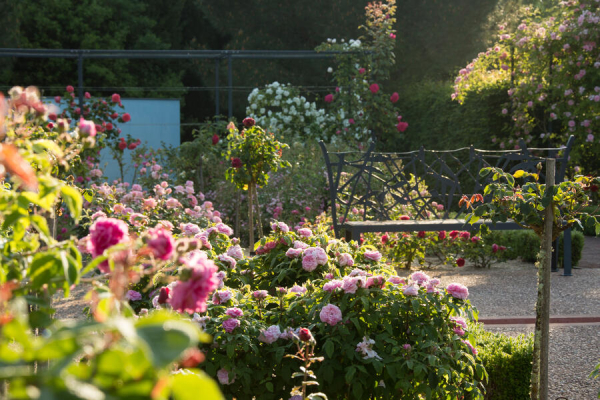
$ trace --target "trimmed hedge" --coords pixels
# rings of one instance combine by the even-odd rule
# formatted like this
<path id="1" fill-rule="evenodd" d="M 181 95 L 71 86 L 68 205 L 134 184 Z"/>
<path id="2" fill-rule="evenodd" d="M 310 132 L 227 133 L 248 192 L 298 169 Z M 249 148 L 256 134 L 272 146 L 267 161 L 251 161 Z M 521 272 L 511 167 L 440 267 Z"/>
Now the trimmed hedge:
<path id="1" fill-rule="evenodd" d="M 475 339 L 475 346 L 479 351 L 478 356 L 483 363 L 489 377 L 486 387 L 485 400 L 512 400 L 529 399 L 533 352 L 533 334 L 523 335 L 512 337 L 498 333 L 486 332 L 481 325 L 472 325 L 470 330 Z"/>
<path id="2" fill-rule="evenodd" d="M 491 240 L 500 245 L 507 246 L 506 257 L 509 259 L 515 259 L 519 257 L 526 262 L 535 262 L 540 248 L 540 239 L 533 231 L 527 230 L 517 230 L 513 231 L 492 231 L 490 234 Z M 585 238 L 583 232 L 572 230 L 572 265 L 576 266 L 579 262 L 582 256 L 582 251 L 584 246 Z M 562 265 L 563 241 L 563 234 L 560 235 L 559 242 L 559 261 Z"/>

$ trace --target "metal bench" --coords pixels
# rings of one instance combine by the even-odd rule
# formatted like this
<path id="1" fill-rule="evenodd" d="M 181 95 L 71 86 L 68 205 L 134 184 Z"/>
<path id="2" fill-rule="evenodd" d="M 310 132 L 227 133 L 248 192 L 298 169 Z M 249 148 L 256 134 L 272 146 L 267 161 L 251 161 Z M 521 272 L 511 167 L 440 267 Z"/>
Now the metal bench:
<path id="1" fill-rule="evenodd" d="M 328 152 L 324 142 L 320 142 L 327 169 L 331 206 L 335 234 L 338 238 L 343 229 L 347 240 L 358 239 L 363 232 L 379 232 L 438 231 L 445 230 L 477 230 L 484 221 L 479 221 L 473 225 L 465 223 L 464 216 L 470 212 L 458 204 L 462 196 L 482 193 L 490 178 L 480 178 L 479 171 L 485 167 L 499 167 L 505 171 L 514 172 L 520 169 L 536 173 L 536 165 L 548 158 L 557 159 L 556 184 L 563 181 L 569 157 L 575 138 L 570 136 L 565 146 L 557 148 L 528 148 L 522 139 L 517 150 L 492 151 L 476 149 L 472 146 L 455 150 L 436 151 L 423 149 L 401 153 L 386 153 L 374 152 L 374 143 L 364 152 Z M 571 232 L 566 230 L 564 238 L 564 275 L 571 275 Z M 508 221 L 503 223 L 487 224 L 491 230 L 507 230 L 522 229 L 514 222 Z M 403 209 L 414 211 L 410 220 L 392 220 L 391 212 L 396 214 Z M 359 212 L 360 220 L 349 221 L 349 216 L 355 215 L 352 211 Z M 552 269 L 556 270 L 558 255 L 556 250 Z"/>

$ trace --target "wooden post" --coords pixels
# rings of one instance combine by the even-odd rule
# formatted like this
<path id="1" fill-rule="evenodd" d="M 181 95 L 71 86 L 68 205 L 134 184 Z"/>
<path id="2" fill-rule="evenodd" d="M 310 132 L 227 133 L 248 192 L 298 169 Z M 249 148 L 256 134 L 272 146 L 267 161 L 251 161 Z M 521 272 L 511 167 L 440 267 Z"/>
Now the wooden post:
<path id="1" fill-rule="evenodd" d="M 252 181 L 248 186 L 248 197 L 249 205 L 248 209 L 249 223 L 249 251 L 250 253 L 254 252 L 254 243 L 253 220 L 253 192 L 254 184 Z"/>
<path id="2" fill-rule="evenodd" d="M 544 228 L 541 240 L 541 251 L 538 266 L 538 295 L 536 309 L 536 319 L 533 360 L 531 395 L 531 400 L 548 400 L 549 338 L 550 298 L 553 230 L 554 215 L 553 204 L 552 202 L 545 208 L 544 224 Z M 555 171 L 556 159 L 547 159 L 546 164 L 546 191 L 550 190 L 555 184 Z"/>
<path id="3" fill-rule="evenodd" d="M 254 192 L 255 202 L 256 212 L 257 222 L 258 234 L 258 238 L 261 239 L 263 238 L 263 230 L 261 218 L 260 205 L 258 197 L 257 189 L 255 188 Z"/>

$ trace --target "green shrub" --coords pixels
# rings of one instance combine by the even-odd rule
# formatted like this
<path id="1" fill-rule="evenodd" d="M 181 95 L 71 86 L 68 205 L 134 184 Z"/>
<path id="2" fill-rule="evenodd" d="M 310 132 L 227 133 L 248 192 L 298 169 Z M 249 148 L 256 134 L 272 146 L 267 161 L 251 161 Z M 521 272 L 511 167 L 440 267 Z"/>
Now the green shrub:
<path id="1" fill-rule="evenodd" d="M 480 324 L 471 328 L 471 332 L 476 341 L 476 346 L 479 351 L 478 356 L 482 361 L 489 377 L 486 386 L 485 400 L 509 400 L 529 399 L 530 381 L 533 351 L 533 334 L 521 335 L 517 337 L 511 337 L 498 333 L 486 332 Z"/>
<path id="2" fill-rule="evenodd" d="M 521 230 L 517 231 L 494 231 L 490 233 L 495 243 L 508 247 L 505 255 L 507 259 L 515 259 L 519 257 L 526 262 L 535 262 L 540 248 L 540 239 L 533 231 L 527 230 Z M 572 265 L 577 265 L 581 258 L 585 240 L 583 232 L 573 230 L 572 233 Z M 564 233 L 560 235 L 559 242 L 559 265 L 562 264 L 563 244 Z"/>

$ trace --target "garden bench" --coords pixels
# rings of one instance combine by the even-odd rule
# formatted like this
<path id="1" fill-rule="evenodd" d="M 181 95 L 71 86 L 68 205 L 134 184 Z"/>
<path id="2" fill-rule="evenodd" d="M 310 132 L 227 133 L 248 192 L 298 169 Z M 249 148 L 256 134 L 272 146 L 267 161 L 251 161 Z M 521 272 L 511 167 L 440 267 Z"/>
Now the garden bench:
<path id="1" fill-rule="evenodd" d="M 548 158 L 555 158 L 557 163 L 555 179 L 557 184 L 563 181 L 569 157 L 575 138 L 571 135 L 565 147 L 555 148 L 528 148 L 522 139 L 517 150 L 477 150 L 473 146 L 454 150 L 427 150 L 422 147 L 418 150 L 401 153 L 386 153 L 374 152 L 374 143 L 364 152 L 328 152 L 324 142 L 320 142 L 327 169 L 333 224 L 336 237 L 340 237 L 340 231 L 345 230 L 346 240 L 358 239 L 363 232 L 399 232 L 455 230 L 477 230 L 484 222 L 491 230 L 507 230 L 522 229 L 519 225 L 511 221 L 494 224 L 481 220 L 472 225 L 463 220 L 469 210 L 458 204 L 463 195 L 482 194 L 491 177 L 481 177 L 479 171 L 485 167 L 497 167 L 512 173 L 520 169 L 530 172 L 536 172 L 536 165 Z M 567 231 L 564 238 L 564 275 L 571 275 L 571 233 Z M 410 220 L 392 219 L 392 212 L 396 215 L 405 209 L 413 214 Z M 554 271 L 559 256 L 555 250 Z M 544 170 L 539 178 L 544 180 Z"/>

